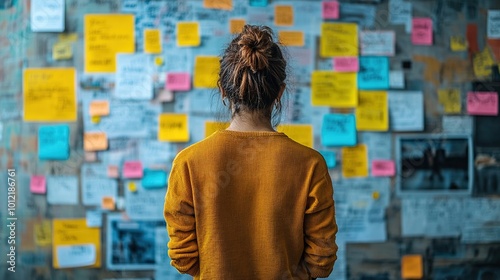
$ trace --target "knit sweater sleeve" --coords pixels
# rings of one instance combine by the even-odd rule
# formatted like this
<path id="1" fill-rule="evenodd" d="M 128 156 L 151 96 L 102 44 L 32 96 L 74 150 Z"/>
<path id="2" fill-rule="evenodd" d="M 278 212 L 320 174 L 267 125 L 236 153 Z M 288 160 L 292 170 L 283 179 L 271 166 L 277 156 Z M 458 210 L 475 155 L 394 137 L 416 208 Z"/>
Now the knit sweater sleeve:
<path id="1" fill-rule="evenodd" d="M 168 245 L 169 249 L 168 254 L 171 259 L 171 265 L 177 269 L 180 273 L 187 274 L 194 276 L 198 273 L 199 269 L 198 249 L 195 220 L 195 214 L 193 204 L 193 197 L 189 177 L 189 171 L 186 164 L 179 164 L 174 161 L 169 178 L 167 193 L 166 194 L 164 208 L 164 217 L 167 224 L 167 229 L 170 239 Z"/>
<path id="2" fill-rule="evenodd" d="M 338 230 L 335 217 L 335 212 L 333 196 L 333 189 L 331 179 L 325 166 L 318 173 L 322 175 L 315 179 L 309 189 L 304 221 L 305 244 L 304 257 L 305 264 L 312 278 L 325 278 L 332 272 L 334 264 L 337 258 L 336 254 L 338 249 L 336 242 L 336 234 Z"/>

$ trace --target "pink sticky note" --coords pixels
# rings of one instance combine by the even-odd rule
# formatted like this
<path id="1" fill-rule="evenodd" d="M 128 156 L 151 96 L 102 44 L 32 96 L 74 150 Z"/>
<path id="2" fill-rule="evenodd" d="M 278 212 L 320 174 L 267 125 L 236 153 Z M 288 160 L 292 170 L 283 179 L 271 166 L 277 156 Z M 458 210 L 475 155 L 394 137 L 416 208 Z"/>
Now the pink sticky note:
<path id="1" fill-rule="evenodd" d="M 45 176 L 41 175 L 34 175 L 31 177 L 30 184 L 30 190 L 32 193 L 39 194 L 45 194 L 46 192 L 46 180 Z"/>
<path id="2" fill-rule="evenodd" d="M 385 176 L 394 176 L 395 174 L 395 165 L 394 161 L 390 160 L 374 160 L 372 161 L 371 170 L 372 176 L 378 176 L 376 177 Z"/>
<path id="3" fill-rule="evenodd" d="M 126 161 L 123 166 L 123 177 L 126 178 L 142 178 L 143 176 L 143 172 L 142 163 L 139 161 Z"/>
<path id="4" fill-rule="evenodd" d="M 175 72 L 171 72 L 173 73 L 167 73 L 166 84 L 166 89 L 174 91 L 189 91 L 191 87 L 190 73 Z"/>
<path id="5" fill-rule="evenodd" d="M 333 58 L 334 64 L 334 70 L 337 72 L 358 72 L 359 70 L 359 62 L 358 57 L 335 57 Z"/>
<path id="6" fill-rule="evenodd" d="M 498 94 L 495 92 L 468 92 L 467 97 L 467 111 L 469 115 L 490 115 L 494 116 L 498 115 Z"/>
<path id="7" fill-rule="evenodd" d="M 339 2 L 337 1 L 326 1 L 322 2 L 322 11 L 323 19 L 338 19 L 339 17 Z"/>
<path id="8" fill-rule="evenodd" d="M 433 23 L 431 18 L 413 18 L 412 23 L 412 37 L 411 37 L 413 45 L 432 45 L 433 43 L 433 36 L 432 32 L 433 28 Z"/>

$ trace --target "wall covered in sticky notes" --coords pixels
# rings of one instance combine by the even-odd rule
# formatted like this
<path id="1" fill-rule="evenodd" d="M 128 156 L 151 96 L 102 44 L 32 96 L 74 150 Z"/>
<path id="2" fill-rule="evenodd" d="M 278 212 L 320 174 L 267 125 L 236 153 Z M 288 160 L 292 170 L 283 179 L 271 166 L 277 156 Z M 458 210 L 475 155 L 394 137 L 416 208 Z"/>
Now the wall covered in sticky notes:
<path id="1" fill-rule="evenodd" d="M 8 269 L 13 266 L 4 260 L 0 266 L 7 279 L 64 279 L 70 271 L 76 278 L 95 279 L 115 278 L 126 273 L 128 278 L 188 279 L 170 267 L 166 245 L 168 241 L 162 212 L 172 161 L 179 151 L 229 126 L 230 118 L 217 87 L 220 54 L 232 37 L 242 30 L 244 24 L 269 25 L 282 45 L 290 66 L 280 125 L 275 128 L 296 141 L 318 151 L 324 157 L 334 185 L 337 221 L 339 225 L 337 262 L 329 279 L 500 279 L 500 225 L 500 127 L 499 104 L 500 84 L 500 1 L 462 1 L 375 0 L 367 1 L 331 0 L 159 0 L 61 1 L 23 0 L 0 4 L 0 46 L 0 181 L 10 185 L 1 192 L 0 218 L 17 217 L 15 250 L 15 275 Z M 9 203 L 15 189 L 15 210 Z M 7 231 L 2 239 L 9 242 Z"/>

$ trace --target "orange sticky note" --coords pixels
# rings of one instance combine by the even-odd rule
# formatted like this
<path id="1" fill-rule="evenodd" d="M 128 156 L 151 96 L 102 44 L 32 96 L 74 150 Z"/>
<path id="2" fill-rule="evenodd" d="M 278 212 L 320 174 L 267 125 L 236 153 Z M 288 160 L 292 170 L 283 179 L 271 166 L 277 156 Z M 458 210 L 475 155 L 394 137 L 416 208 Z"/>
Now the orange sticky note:
<path id="1" fill-rule="evenodd" d="M 109 165 L 107 171 L 107 176 L 111 178 L 118 178 L 119 176 L 119 170 L 118 166 L 114 165 Z"/>
<path id="2" fill-rule="evenodd" d="M 421 255 L 406 255 L 402 257 L 401 262 L 401 277 L 404 279 L 421 279 L 423 276 L 423 260 Z"/>
<path id="3" fill-rule="evenodd" d="M 247 22 L 243 19 L 230 19 L 230 33 L 233 34 L 237 34 L 241 32 L 243 28 L 246 23 Z"/>
<path id="4" fill-rule="evenodd" d="M 95 100 L 90 102 L 89 111 L 90 116 L 104 116 L 109 115 L 110 109 L 108 100 Z"/>
<path id="5" fill-rule="evenodd" d="M 300 47 L 304 46 L 304 32 L 300 31 L 279 31 L 279 39 L 282 44 L 286 46 L 293 46 Z"/>
<path id="6" fill-rule="evenodd" d="M 87 151 L 97 151 L 106 150 L 108 147 L 108 142 L 106 133 L 102 132 L 86 132 L 88 133 L 84 133 L 84 150 Z"/>
<path id="7" fill-rule="evenodd" d="M 103 196 L 102 199 L 101 208 L 107 210 L 114 210 L 115 208 L 115 201 L 113 197 L 107 196 Z"/>
<path id="8" fill-rule="evenodd" d="M 294 18 L 293 7 L 290 5 L 276 5 L 275 8 L 275 15 L 274 13 L 275 19 L 274 19 L 276 27 L 277 26 L 292 26 L 294 23 Z"/>
<path id="9" fill-rule="evenodd" d="M 233 1 L 231 0 L 204 0 L 203 3 L 203 7 L 205 8 L 212 9 L 231 10 L 233 9 Z"/>

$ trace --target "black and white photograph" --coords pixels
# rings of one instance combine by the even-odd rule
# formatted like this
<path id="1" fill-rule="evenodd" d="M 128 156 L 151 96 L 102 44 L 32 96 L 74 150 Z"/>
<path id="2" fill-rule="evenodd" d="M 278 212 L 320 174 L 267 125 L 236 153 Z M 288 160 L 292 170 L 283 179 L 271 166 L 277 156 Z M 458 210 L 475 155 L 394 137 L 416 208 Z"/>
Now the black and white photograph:
<path id="1" fill-rule="evenodd" d="M 464 135 L 432 134 L 421 134 L 419 135 L 410 135 L 398 136 L 396 142 L 396 153 L 398 173 L 397 180 L 397 190 L 399 195 L 452 195 L 467 195 L 471 194 L 473 184 L 472 151 L 472 136 Z"/>
<path id="2" fill-rule="evenodd" d="M 160 227 L 166 231 L 165 221 L 137 220 L 124 220 L 120 213 L 115 215 L 108 215 L 107 228 L 107 265 L 110 270 L 146 270 L 155 269 L 156 263 L 157 238 L 156 229 Z"/>

